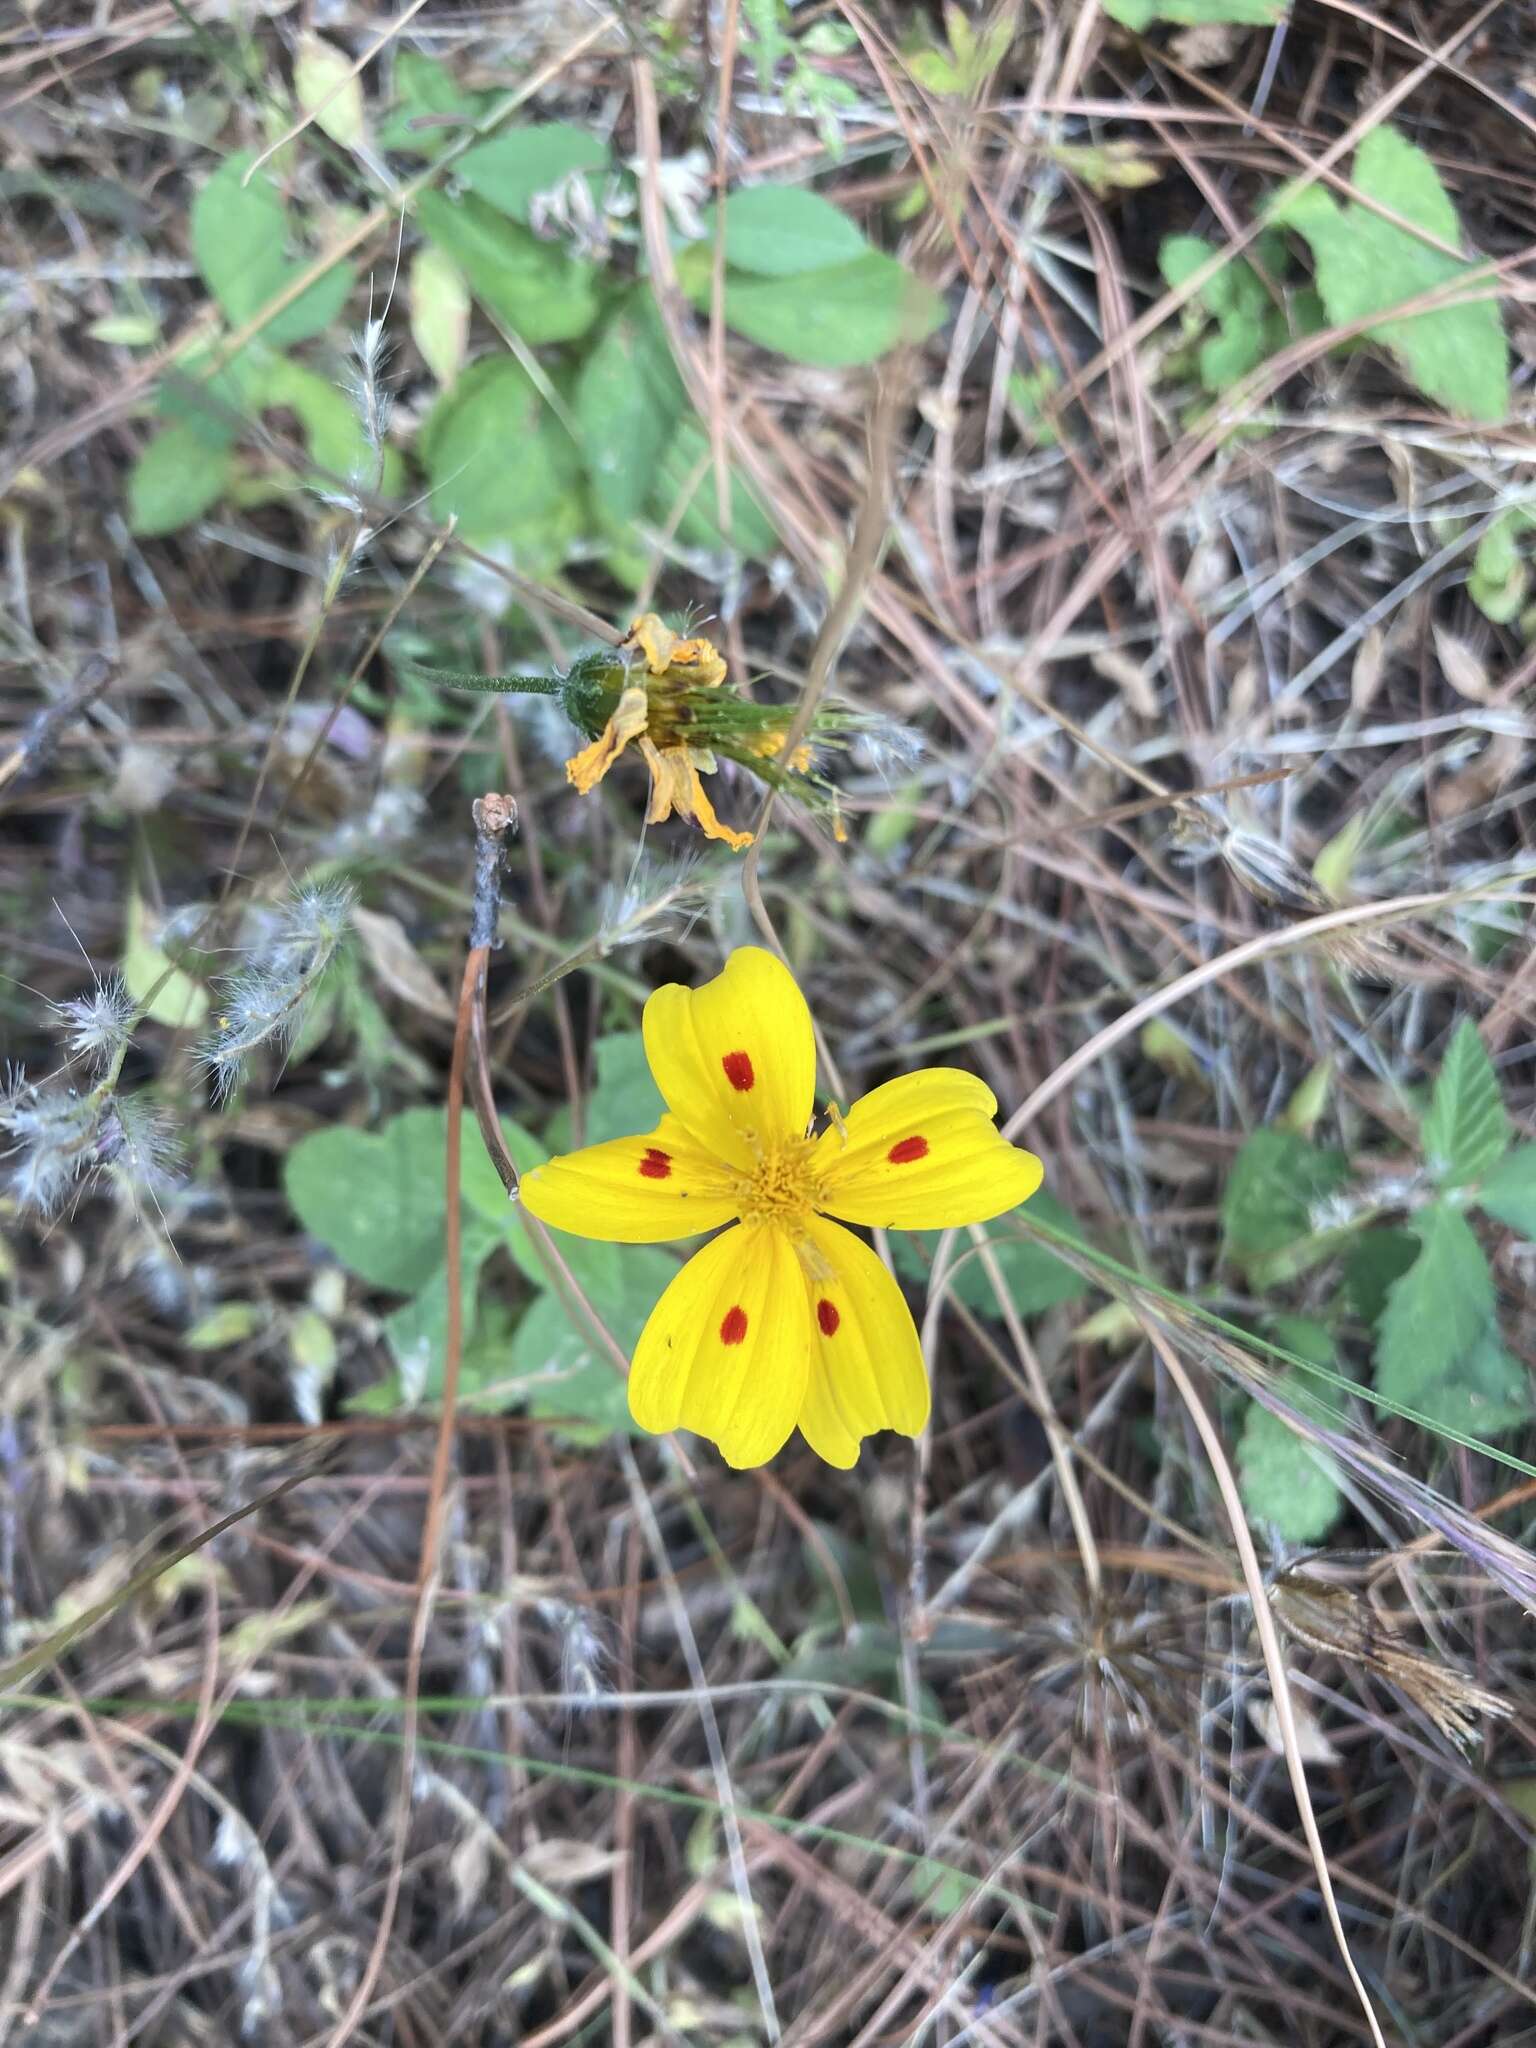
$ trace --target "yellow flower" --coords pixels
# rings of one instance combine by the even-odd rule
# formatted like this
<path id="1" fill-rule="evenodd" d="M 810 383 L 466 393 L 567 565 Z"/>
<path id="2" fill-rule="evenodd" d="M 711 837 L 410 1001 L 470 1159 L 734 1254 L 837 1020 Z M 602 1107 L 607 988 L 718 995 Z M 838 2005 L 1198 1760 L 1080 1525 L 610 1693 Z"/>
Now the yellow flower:
<path id="1" fill-rule="evenodd" d="M 627 686 L 599 736 L 566 763 L 567 777 L 580 794 L 590 793 L 632 740 L 638 741 L 652 778 L 647 823 L 664 822 L 673 812 L 696 820 L 706 835 L 740 850 L 752 843 L 752 833 L 736 831 L 719 820 L 701 783 L 700 772 L 712 772 L 716 763 L 710 750 L 688 743 L 680 729 L 690 722 L 684 709 L 690 692 L 718 689 L 726 675 L 726 664 L 712 644 L 703 638 L 680 639 L 653 613 L 644 614 L 634 622 L 623 646 L 643 656 L 650 678 L 666 680 L 667 688 Z"/>
<path id="2" fill-rule="evenodd" d="M 642 1018 L 646 1056 L 668 1110 L 654 1131 L 552 1159 L 522 1178 L 522 1198 L 534 1216 L 578 1236 L 631 1243 L 657 1242 L 735 1223 L 696 1253 L 667 1287 L 639 1338 L 629 1381 L 630 1410 L 640 1427 L 658 1434 L 685 1427 L 713 1441 L 733 1468 L 752 1467 L 773 1458 L 797 1425 L 814 1451 L 833 1466 L 852 1467 L 863 1437 L 885 1427 L 915 1437 L 929 1418 L 929 1392 L 918 1335 L 900 1290 L 874 1250 L 830 1217 L 867 1227 L 941 1228 L 988 1220 L 1028 1199 L 1043 1178 L 1040 1160 L 1005 1141 L 994 1126 L 996 1099 L 980 1079 L 957 1069 L 933 1069 L 886 1082 L 814 1135 L 815 1043 L 809 1010 L 789 970 L 762 948 L 741 948 L 703 988 L 664 985 L 650 996 Z"/>

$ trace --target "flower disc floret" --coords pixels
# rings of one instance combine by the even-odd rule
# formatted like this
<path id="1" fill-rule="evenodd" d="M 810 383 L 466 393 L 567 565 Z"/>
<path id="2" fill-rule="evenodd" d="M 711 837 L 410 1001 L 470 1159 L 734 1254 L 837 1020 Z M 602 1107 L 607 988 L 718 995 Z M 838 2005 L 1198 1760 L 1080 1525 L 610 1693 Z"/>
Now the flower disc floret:
<path id="1" fill-rule="evenodd" d="M 635 1349 L 629 1384 L 630 1410 L 640 1427 L 658 1434 L 684 1427 L 712 1440 L 733 1467 L 755 1466 L 774 1456 L 797 1426 L 818 1456 L 842 1468 L 855 1464 L 862 1438 L 884 1427 L 915 1437 L 928 1422 L 929 1390 L 915 1324 L 895 1280 L 871 1248 L 842 1225 L 940 1228 L 987 1221 L 1029 1198 L 1042 1181 L 1041 1162 L 996 1131 L 996 1100 L 979 1078 L 952 1068 L 907 1075 L 877 1088 L 814 1137 L 815 1045 L 810 1013 L 787 967 L 761 948 L 741 948 L 703 988 L 665 985 L 648 1000 L 642 1025 L 648 1062 L 668 1110 L 655 1130 L 552 1159 L 523 1178 L 522 1199 L 542 1221 L 582 1237 L 654 1243 L 728 1225 L 685 1264 L 657 1302 Z"/>

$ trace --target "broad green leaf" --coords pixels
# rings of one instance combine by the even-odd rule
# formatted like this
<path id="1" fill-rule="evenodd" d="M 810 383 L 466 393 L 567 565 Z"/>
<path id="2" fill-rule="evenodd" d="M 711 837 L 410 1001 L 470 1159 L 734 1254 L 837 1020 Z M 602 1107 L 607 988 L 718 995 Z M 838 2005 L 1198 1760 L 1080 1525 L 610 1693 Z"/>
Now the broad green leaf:
<path id="1" fill-rule="evenodd" d="M 1366 333 L 1394 353 L 1411 383 L 1454 413 L 1476 420 L 1504 421 L 1510 406 L 1508 353 L 1498 304 L 1491 298 L 1394 318 L 1391 309 L 1460 279 L 1475 281 L 1479 268 L 1431 246 L 1360 204 L 1342 205 L 1318 183 L 1303 190 L 1288 189 L 1272 204 L 1270 219 L 1303 235 L 1312 249 L 1318 290 L 1331 322 L 1340 326 L 1370 319 Z M 1429 156 L 1385 124 L 1364 139 L 1353 162 L 1352 183 L 1360 193 L 1454 247 L 1463 241 L 1458 215 Z"/>
<path id="2" fill-rule="evenodd" d="M 1209 24 L 1233 24 L 1247 26 L 1272 26 L 1283 19 L 1288 0 L 1103 0 L 1104 10 L 1111 19 L 1140 33 L 1157 21 L 1177 26 L 1197 26 Z"/>
<path id="3" fill-rule="evenodd" d="M 1450 1207 L 1434 1205 L 1417 1213 L 1411 1226 L 1422 1247 L 1413 1265 L 1389 1288 L 1386 1308 L 1378 1324 L 1375 1358 L 1377 1390 L 1393 1401 L 1416 1407 L 1431 1387 L 1449 1378 L 1490 1328 L 1496 1310 L 1493 1280 L 1483 1251 L 1463 1215 Z"/>
<path id="4" fill-rule="evenodd" d="M 751 489 L 733 468 L 730 479 L 731 532 L 723 535 L 716 516 L 715 481 L 706 434 L 690 419 L 678 424 L 663 449 L 649 509 L 658 523 L 673 523 L 678 499 L 693 478 L 698 477 L 681 517 L 675 520 L 678 538 L 686 545 L 713 549 L 732 548 L 736 553 L 760 560 L 775 553 L 779 537 Z"/>
<path id="5" fill-rule="evenodd" d="M 1490 1215 L 1528 1239 L 1536 1241 L 1536 1145 L 1520 1145 L 1505 1153 L 1482 1178 L 1473 1196 L 1476 1203 Z"/>
<path id="6" fill-rule="evenodd" d="M 460 139 L 464 126 L 478 120 L 492 104 L 496 95 L 484 92 L 472 93 L 461 89 L 444 63 L 406 49 L 397 49 L 394 65 L 394 105 L 377 132 L 382 148 L 423 157 L 435 157 L 448 143 Z"/>
<path id="7" fill-rule="evenodd" d="M 439 1260 L 413 1297 L 383 1319 L 383 1328 L 396 1362 L 398 1380 L 389 1409 L 414 1406 L 441 1395 L 446 1361 L 448 1326 L 448 1296 L 446 1266 Z M 467 1214 L 461 1241 L 460 1285 L 462 1310 L 461 1371 L 475 1334 L 480 1268 L 502 1240 L 483 1221 Z"/>
<path id="8" fill-rule="evenodd" d="M 473 293 L 488 312 L 533 346 L 576 338 L 592 327 L 600 309 L 599 272 L 471 195 L 457 202 L 437 192 L 422 192 L 413 203 L 421 230 L 461 268 Z"/>
<path id="9" fill-rule="evenodd" d="M 352 150 L 367 140 L 367 127 L 361 75 L 354 73 L 353 61 L 346 52 L 311 30 L 299 35 L 294 65 L 294 92 L 300 110 L 313 116 L 317 126 L 341 146 Z"/>
<path id="10" fill-rule="evenodd" d="M 1428 1418 L 1469 1435 L 1490 1438 L 1529 1422 L 1533 1412 L 1529 1370 L 1505 1349 L 1495 1328 L 1489 1328 L 1445 1380 L 1425 1391 L 1414 1405 Z"/>
<path id="11" fill-rule="evenodd" d="M 453 168 L 456 180 L 500 212 L 526 224 L 534 197 L 557 186 L 575 172 L 604 172 L 609 164 L 607 144 L 591 130 L 566 123 L 537 123 L 507 131 L 469 149 Z"/>
<path id="12" fill-rule="evenodd" d="M 512 1383 L 496 1406 L 526 1406 L 533 1416 L 564 1421 L 561 1433 L 576 1443 L 595 1443 L 617 1430 L 642 1435 L 629 1417 L 625 1383 L 579 1324 L 574 1322 L 554 1294 L 543 1294 L 536 1300 L 519 1325 L 507 1359 L 507 1377 Z M 630 1356 L 653 1307 L 678 1270 L 678 1261 L 668 1253 L 652 1247 L 624 1247 L 610 1284 L 592 1290 L 593 1304 L 619 1346 Z"/>
<path id="13" fill-rule="evenodd" d="M 832 203 L 806 187 L 764 184 L 744 188 L 726 196 L 723 213 L 727 263 L 732 270 L 767 277 L 793 277 L 859 261 L 870 252 L 869 244 L 855 223 Z M 711 204 L 703 213 L 707 240 L 713 244 L 721 209 Z"/>
<path id="14" fill-rule="evenodd" d="M 147 1018 L 175 1029 L 195 1030 L 203 1024 L 209 1011 L 207 988 L 173 963 L 160 944 L 160 927 L 135 887 L 130 886 L 126 903 L 126 923 L 121 969 L 126 987 Z"/>
<path id="15" fill-rule="evenodd" d="M 1022 1314 L 1034 1314 L 1063 1302 L 1083 1298 L 1089 1291 L 1088 1283 L 1068 1265 L 1038 1244 L 1009 1235 L 998 1227 L 990 1241 L 1014 1306 Z M 955 1298 L 978 1313 L 996 1316 L 999 1312 L 992 1285 L 980 1258 L 972 1255 L 968 1239 L 963 1237 L 955 1249 L 960 1262 L 953 1284 Z M 900 1276 L 926 1286 L 940 1231 L 890 1234 L 894 1267 Z M 1027 1209 L 1031 1218 L 1081 1241 L 1081 1230 L 1067 1208 L 1044 1190 L 1031 1198 Z"/>
<path id="16" fill-rule="evenodd" d="M 434 409 L 424 427 L 420 445 L 431 486 L 433 515 L 441 520 L 456 516 L 462 537 L 473 545 L 494 541 L 547 520 L 577 483 L 578 457 L 563 427 L 551 419 L 535 386 L 510 354 L 486 358 L 470 367 Z"/>
<path id="17" fill-rule="evenodd" d="M 232 458 L 228 447 L 212 444 L 190 424 L 180 423 L 162 428 L 147 444 L 130 469 L 127 480 L 128 521 L 132 532 L 144 538 L 172 533 L 202 514 L 224 494 L 232 475 Z"/>
<path id="18" fill-rule="evenodd" d="M 307 268 L 288 253 L 290 226 L 287 210 L 277 189 L 261 171 L 242 183 L 255 157 L 248 151 L 228 158 L 196 195 L 191 210 L 191 241 L 199 270 L 233 328 L 241 328 L 282 294 Z M 336 264 L 261 329 L 261 338 L 270 348 L 282 348 L 322 332 L 339 315 L 356 276 L 350 265 Z"/>
<path id="19" fill-rule="evenodd" d="M 1226 1257 L 1240 1263 L 1277 1251 L 1311 1234 L 1318 1226 L 1314 1219 L 1316 1206 L 1348 1178 L 1348 1161 L 1341 1152 L 1318 1148 L 1291 1131 L 1267 1127 L 1253 1133 L 1236 1156 L 1223 1196 L 1222 1217 Z"/>
<path id="20" fill-rule="evenodd" d="M 395 1293 L 415 1294 L 442 1265 L 445 1198 L 445 1116 L 441 1109 L 417 1108 L 388 1119 L 376 1133 L 340 1125 L 305 1136 L 290 1152 L 284 1170 L 285 1194 L 304 1228 L 362 1280 Z M 499 1194 L 499 1233 L 506 1233 L 510 1211 L 472 1115 L 465 1113 L 462 1143 L 462 1186 L 467 1233 L 488 1178 Z"/>
<path id="21" fill-rule="evenodd" d="M 887 255 L 873 251 L 837 267 L 788 278 L 727 273 L 723 314 L 728 326 L 755 343 L 799 363 L 832 368 L 872 362 L 896 346 L 925 340 L 946 318 L 945 302 L 932 287 Z M 705 264 L 679 265 L 679 273 L 696 305 L 708 307 L 710 290 L 707 250 Z"/>
<path id="22" fill-rule="evenodd" d="M 642 513 L 655 492 L 662 454 L 684 409 L 685 394 L 647 299 L 633 301 L 609 322 L 581 365 L 573 403 L 594 496 L 614 520 L 630 520 Z"/>
<path id="23" fill-rule="evenodd" d="M 410 331 L 423 360 L 440 386 L 449 387 L 461 368 L 467 351 L 471 306 L 470 291 L 458 266 L 443 250 L 429 243 L 416 250 L 408 275 Z"/>
<path id="24" fill-rule="evenodd" d="M 1430 1109 L 1423 1119 L 1421 1132 L 1427 1163 L 1435 1178 L 1447 1186 L 1460 1187 L 1484 1174 L 1508 1149 L 1511 1133 L 1494 1068 L 1473 1021 L 1464 1017 L 1452 1037 L 1434 1087 Z"/>

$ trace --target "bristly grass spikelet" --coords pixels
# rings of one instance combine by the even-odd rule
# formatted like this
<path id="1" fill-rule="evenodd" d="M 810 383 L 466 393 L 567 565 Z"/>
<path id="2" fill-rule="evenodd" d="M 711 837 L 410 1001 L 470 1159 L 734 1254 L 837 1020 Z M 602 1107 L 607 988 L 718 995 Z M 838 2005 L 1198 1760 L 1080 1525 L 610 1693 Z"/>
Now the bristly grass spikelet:
<path id="1" fill-rule="evenodd" d="M 53 1015 L 63 1030 L 65 1047 L 72 1059 L 83 1060 L 99 1072 L 117 1061 L 129 1042 L 139 1010 L 121 975 L 116 973 L 97 983 L 89 994 L 49 1005 Z"/>
<path id="2" fill-rule="evenodd" d="M 290 1045 L 307 1007 L 349 928 L 357 894 L 349 884 L 325 881 L 301 883 L 275 913 L 267 936 L 252 949 L 247 966 L 218 984 L 214 1029 L 197 1047 L 197 1057 L 211 1080 L 217 1101 L 225 1101 L 243 1076 L 246 1062 L 261 1045 Z"/>

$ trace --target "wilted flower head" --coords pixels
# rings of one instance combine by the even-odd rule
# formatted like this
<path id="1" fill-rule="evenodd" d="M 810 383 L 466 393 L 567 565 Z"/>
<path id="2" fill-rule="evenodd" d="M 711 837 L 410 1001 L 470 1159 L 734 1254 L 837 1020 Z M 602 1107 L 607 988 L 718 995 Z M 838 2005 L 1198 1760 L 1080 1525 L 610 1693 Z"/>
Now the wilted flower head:
<path id="1" fill-rule="evenodd" d="M 743 696 L 728 679 L 725 661 L 711 642 L 699 636 L 680 638 L 652 612 L 637 618 L 619 649 L 599 649 L 579 658 L 562 677 L 438 675 L 459 688 L 557 697 L 567 717 L 590 742 L 566 763 L 568 779 L 582 795 L 590 792 L 631 744 L 637 745 L 651 773 L 651 796 L 646 821 L 661 822 L 674 813 L 694 820 L 707 835 L 739 850 L 751 844 L 753 834 L 732 828 L 718 818 L 700 778 L 715 771 L 722 756 L 777 789 L 793 781 L 803 795 L 836 807 L 837 791 L 812 769 L 817 748 L 842 744 L 874 723 L 838 705 L 819 705 L 805 739 L 787 760 L 782 755 L 794 716 L 792 707 L 759 703 Z"/>

